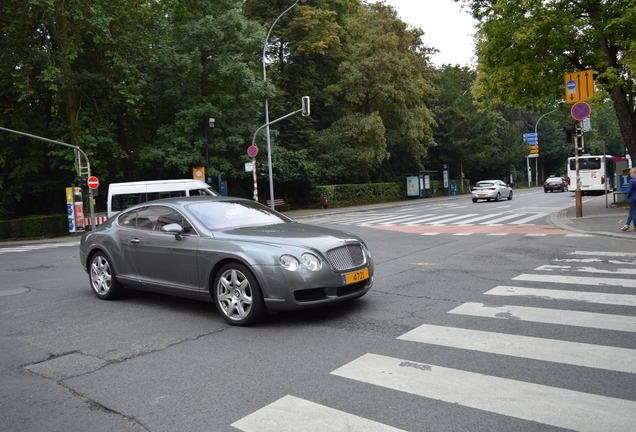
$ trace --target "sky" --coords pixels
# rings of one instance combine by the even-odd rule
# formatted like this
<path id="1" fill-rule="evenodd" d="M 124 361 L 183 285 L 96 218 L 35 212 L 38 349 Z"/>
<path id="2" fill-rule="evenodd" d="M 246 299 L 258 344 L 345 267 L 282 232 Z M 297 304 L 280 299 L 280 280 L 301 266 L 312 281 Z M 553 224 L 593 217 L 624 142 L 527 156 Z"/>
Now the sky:
<path id="1" fill-rule="evenodd" d="M 437 54 L 431 56 L 432 62 L 437 66 L 444 64 L 458 64 L 462 66 L 474 66 L 474 44 L 473 39 L 476 21 L 470 15 L 467 10 L 461 10 L 460 3 L 456 3 L 452 0 L 385 0 L 386 4 L 395 7 L 401 20 L 414 27 L 419 27 L 425 32 L 423 39 L 425 45 L 440 50 Z"/>

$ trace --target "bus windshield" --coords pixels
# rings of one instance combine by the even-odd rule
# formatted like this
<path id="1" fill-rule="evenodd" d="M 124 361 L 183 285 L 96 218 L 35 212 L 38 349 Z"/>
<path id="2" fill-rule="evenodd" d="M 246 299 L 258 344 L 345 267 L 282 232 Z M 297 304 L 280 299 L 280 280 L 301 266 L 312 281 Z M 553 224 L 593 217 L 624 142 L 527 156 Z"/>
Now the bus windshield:
<path id="1" fill-rule="evenodd" d="M 597 170 L 601 169 L 601 157 L 596 157 L 594 158 L 579 158 L 579 170 Z M 576 162 L 573 157 L 570 161 L 570 170 L 576 170 Z"/>

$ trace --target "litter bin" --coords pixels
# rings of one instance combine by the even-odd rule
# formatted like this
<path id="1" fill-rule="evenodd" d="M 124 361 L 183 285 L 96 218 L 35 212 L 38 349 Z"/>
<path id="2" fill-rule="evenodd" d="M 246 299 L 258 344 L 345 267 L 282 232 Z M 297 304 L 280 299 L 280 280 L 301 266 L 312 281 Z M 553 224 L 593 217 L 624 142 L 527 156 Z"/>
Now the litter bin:
<path id="1" fill-rule="evenodd" d="M 455 196 L 457 193 L 457 185 L 453 183 L 451 184 L 450 185 L 450 194 L 451 196 Z"/>
<path id="2" fill-rule="evenodd" d="M 321 205 L 323 209 L 329 208 L 328 207 L 328 202 L 329 204 L 328 196 L 326 195 L 322 195 L 321 200 Z"/>

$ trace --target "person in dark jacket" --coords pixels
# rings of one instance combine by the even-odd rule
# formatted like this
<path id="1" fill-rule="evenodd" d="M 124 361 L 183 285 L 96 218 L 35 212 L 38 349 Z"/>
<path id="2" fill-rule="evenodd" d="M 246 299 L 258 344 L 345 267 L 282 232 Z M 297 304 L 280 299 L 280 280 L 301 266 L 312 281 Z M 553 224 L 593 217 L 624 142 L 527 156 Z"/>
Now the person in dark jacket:
<path id="1" fill-rule="evenodd" d="M 629 204 L 629 211 L 627 220 L 625 225 L 620 229 L 623 231 L 628 231 L 630 228 L 630 223 L 633 223 L 636 231 L 636 167 L 630 169 L 630 173 L 629 188 L 626 194 L 626 198 Z"/>

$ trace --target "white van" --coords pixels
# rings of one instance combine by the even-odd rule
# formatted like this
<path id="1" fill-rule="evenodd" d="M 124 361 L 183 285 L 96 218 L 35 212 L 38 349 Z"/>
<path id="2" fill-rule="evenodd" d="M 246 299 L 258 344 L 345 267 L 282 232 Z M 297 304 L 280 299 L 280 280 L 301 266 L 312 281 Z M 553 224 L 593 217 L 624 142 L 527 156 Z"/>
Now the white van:
<path id="1" fill-rule="evenodd" d="M 115 214 L 136 204 L 159 199 L 165 198 L 187 196 L 204 196 L 206 195 L 215 196 L 219 195 L 208 184 L 200 180 L 190 179 L 183 179 L 181 180 L 165 180 L 113 183 L 109 185 L 107 208 L 107 214 L 109 218 Z"/>

